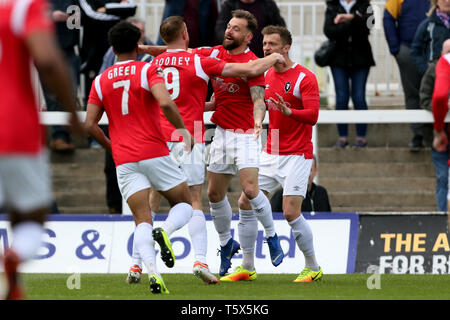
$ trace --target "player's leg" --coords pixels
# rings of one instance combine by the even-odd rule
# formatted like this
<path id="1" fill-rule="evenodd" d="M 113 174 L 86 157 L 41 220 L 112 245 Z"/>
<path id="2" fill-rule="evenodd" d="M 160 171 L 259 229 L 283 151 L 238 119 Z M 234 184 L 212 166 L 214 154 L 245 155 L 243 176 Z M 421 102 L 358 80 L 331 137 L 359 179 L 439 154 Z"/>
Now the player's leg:
<path id="1" fill-rule="evenodd" d="M 218 279 L 211 273 L 208 266 L 206 257 L 207 251 L 207 237 L 206 220 L 202 208 L 202 184 L 194 185 L 189 187 L 192 199 L 193 214 L 188 224 L 188 230 L 194 250 L 195 258 L 193 269 L 194 274 L 208 284 L 214 284 L 219 283 Z"/>
<path id="2" fill-rule="evenodd" d="M 136 226 L 134 234 L 134 242 L 135 250 L 139 255 L 147 269 L 149 277 L 150 289 L 153 293 L 163 293 L 167 291 L 164 285 L 159 285 L 158 290 L 155 290 L 154 280 L 157 279 L 157 282 L 164 284 L 160 275 L 157 269 L 154 242 L 152 235 L 153 227 L 153 221 L 150 213 L 149 194 L 151 185 L 139 162 L 120 164 L 116 169 L 119 188 L 123 197 L 132 211 Z"/>
<path id="3" fill-rule="evenodd" d="M 47 155 L 44 153 L 34 157 L 13 157 L 0 159 L 0 188 L 3 198 L 0 202 L 3 202 L 10 212 L 10 219 L 13 235 L 13 241 L 10 248 L 5 250 L 4 259 L 4 265 L 8 286 L 7 299 L 19 299 L 23 298 L 23 291 L 19 283 L 18 269 L 20 265 L 33 259 L 42 244 L 43 226 L 51 201 L 51 188 L 50 171 L 47 159 Z"/>
<path id="4" fill-rule="evenodd" d="M 305 258 L 305 268 L 294 282 L 309 282 L 319 280 L 322 276 L 322 271 L 316 260 L 313 241 L 313 234 L 308 222 L 301 213 L 301 208 L 302 202 L 306 194 L 308 179 L 312 163 L 312 159 L 306 159 L 302 156 L 291 156 L 289 172 L 286 176 L 283 188 L 283 210 L 284 216 L 290 226 L 298 247 L 302 252 Z"/>

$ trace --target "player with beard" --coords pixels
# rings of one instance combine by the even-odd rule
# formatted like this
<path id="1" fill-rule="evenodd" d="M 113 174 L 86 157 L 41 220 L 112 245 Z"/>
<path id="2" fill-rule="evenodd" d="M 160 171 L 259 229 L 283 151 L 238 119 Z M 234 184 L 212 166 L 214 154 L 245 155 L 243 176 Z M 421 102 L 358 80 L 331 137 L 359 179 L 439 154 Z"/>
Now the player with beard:
<path id="1" fill-rule="evenodd" d="M 274 228 L 273 219 L 269 200 L 259 188 L 258 183 L 258 171 L 261 146 L 260 135 L 266 110 L 264 99 L 264 76 L 258 76 L 253 78 L 216 76 L 212 78 L 215 100 L 215 111 L 211 119 L 217 126 L 211 146 L 208 168 L 208 195 L 211 214 L 215 228 L 219 235 L 221 261 L 219 273 L 221 281 L 242 280 L 256 280 L 256 273 L 254 265 L 254 251 L 258 228 L 258 220 L 263 224 L 273 266 L 277 266 L 282 262 L 284 255 Z M 214 57 L 227 62 L 245 62 L 258 59 L 250 50 L 248 46 L 257 27 L 256 18 L 249 12 L 242 10 L 235 10 L 225 32 L 223 44 L 215 47 L 193 49 L 192 52 L 204 56 Z M 239 206 L 240 220 L 238 226 L 238 233 L 241 244 L 233 239 L 231 232 L 232 209 L 227 197 L 227 190 L 232 178 L 238 171 L 244 196 L 249 199 L 252 210 L 242 210 L 240 201 Z M 231 266 L 231 258 L 242 247 L 243 251 L 243 263 L 232 273 L 232 277 L 225 276 Z M 167 49 L 165 47 L 140 46 L 140 50 L 156 56 Z"/>
<path id="2" fill-rule="evenodd" d="M 262 74 L 276 63 L 284 61 L 279 53 L 246 63 L 227 63 L 219 59 L 201 56 L 188 52 L 189 38 L 188 30 L 182 17 L 172 16 L 165 19 L 160 26 L 160 34 L 167 46 L 166 52 L 158 55 L 151 63 L 163 69 L 166 85 L 171 97 L 178 107 L 181 116 L 186 127 L 195 139 L 193 150 L 189 155 L 184 152 L 180 133 L 166 118 L 162 111 L 160 119 L 163 135 L 169 147 L 171 157 L 186 175 L 192 200 L 193 214 L 188 224 L 188 229 L 195 257 L 193 273 L 207 284 L 214 284 L 220 282 L 210 271 L 206 261 L 207 247 L 207 237 L 206 222 L 202 207 L 202 187 L 205 176 L 205 148 L 203 115 L 207 93 L 209 78 L 214 76 L 235 77 L 253 77 Z M 132 264 L 127 279 L 128 284 L 139 282 L 142 268 L 142 262 L 137 251 L 133 249 Z M 154 212 L 159 205 L 159 192 L 151 191 L 151 208 Z"/>

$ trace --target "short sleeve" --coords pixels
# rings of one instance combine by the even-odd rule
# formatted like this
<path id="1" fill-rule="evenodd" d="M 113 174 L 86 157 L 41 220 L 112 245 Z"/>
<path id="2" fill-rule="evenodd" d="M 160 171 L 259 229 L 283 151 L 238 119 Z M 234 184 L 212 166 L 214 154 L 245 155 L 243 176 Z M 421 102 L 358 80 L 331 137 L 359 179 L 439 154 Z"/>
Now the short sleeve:
<path id="1" fill-rule="evenodd" d="M 88 101 L 88 104 L 92 104 L 103 108 L 102 95 L 100 84 L 100 75 L 96 77 L 92 83 Z"/>
<path id="2" fill-rule="evenodd" d="M 217 58 L 202 57 L 201 60 L 201 64 L 202 68 L 206 74 L 210 76 L 213 75 L 221 75 L 226 64 L 226 62 Z"/>
<path id="3" fill-rule="evenodd" d="M 262 74 L 256 77 L 248 78 L 248 85 L 249 87 L 258 86 L 265 86 L 265 81 L 264 74 Z"/>
<path id="4" fill-rule="evenodd" d="M 148 87 L 149 89 L 158 83 L 164 83 L 164 73 L 162 68 L 154 64 L 151 64 L 149 68 L 147 70 L 147 75 Z"/>

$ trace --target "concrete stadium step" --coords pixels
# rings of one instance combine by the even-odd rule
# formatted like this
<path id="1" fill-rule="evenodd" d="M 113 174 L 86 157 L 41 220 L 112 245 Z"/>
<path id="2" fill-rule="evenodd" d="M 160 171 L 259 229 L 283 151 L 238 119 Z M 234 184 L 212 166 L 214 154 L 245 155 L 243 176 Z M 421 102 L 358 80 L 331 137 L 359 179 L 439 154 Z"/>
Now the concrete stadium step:
<path id="1" fill-rule="evenodd" d="M 104 176 L 104 161 L 100 162 L 96 162 L 82 163 L 83 162 L 77 163 L 52 163 L 51 167 L 53 178 L 66 177 L 69 181 L 71 177 L 82 177 L 99 178 Z"/>
<path id="2" fill-rule="evenodd" d="M 105 150 L 102 148 L 76 148 L 73 153 L 59 153 L 54 151 L 50 152 L 50 159 L 51 163 L 93 163 L 104 162 L 105 156 Z"/>
<path id="3" fill-rule="evenodd" d="M 394 207 L 400 209 L 404 206 L 407 207 L 416 206 L 421 206 L 432 207 L 436 206 L 435 193 L 431 191 L 405 192 L 380 192 L 382 191 L 362 192 L 355 191 L 353 192 L 335 192 L 329 193 L 329 197 L 332 207 L 356 207 L 358 212 L 363 210 L 368 211 L 374 210 L 371 208 L 380 207 Z"/>
<path id="4" fill-rule="evenodd" d="M 319 166 L 326 163 L 328 165 L 332 163 L 367 162 L 368 163 L 372 162 L 379 163 L 399 163 L 410 162 L 417 163 L 421 162 L 426 163 L 431 163 L 432 161 L 430 148 L 426 148 L 418 152 L 412 152 L 407 148 L 402 148 L 398 147 L 394 148 L 378 147 L 370 147 L 359 150 L 351 148 L 341 149 L 321 147 L 319 149 Z"/>
<path id="5" fill-rule="evenodd" d="M 104 206 L 58 206 L 58 208 L 62 214 L 106 214 L 110 213 L 106 205 L 102 205 Z"/>
<path id="6" fill-rule="evenodd" d="M 369 148 L 372 147 L 399 147 L 403 148 L 407 147 L 412 138 L 412 132 L 409 124 L 369 124 L 367 127 L 367 132 L 366 134 Z M 337 124 L 317 124 L 318 134 L 318 143 L 319 147 L 332 147 L 338 140 Z M 432 124 L 425 124 L 425 137 L 427 146 L 431 146 L 432 136 Z M 348 124 L 348 130 L 349 144 L 352 145 L 355 140 L 355 124 Z"/>
<path id="7" fill-rule="evenodd" d="M 328 192 L 350 192 L 354 191 L 365 192 L 372 192 L 381 190 L 388 192 L 396 192 L 400 191 L 416 192 L 421 191 L 434 192 L 436 182 L 434 177 L 364 177 L 360 178 L 348 177 L 344 179 L 341 177 L 326 177 L 318 176 L 318 183 L 321 185 L 326 186 Z"/>
<path id="8" fill-rule="evenodd" d="M 92 191 L 94 192 L 105 185 L 105 177 L 103 173 L 101 176 L 90 177 L 82 176 L 83 177 L 75 176 L 71 177 L 63 176 L 58 176 L 53 178 L 53 190 L 62 190 L 74 192 L 79 192 L 80 189 L 87 191 Z"/>
<path id="9" fill-rule="evenodd" d="M 340 177 L 344 178 L 351 177 L 371 177 L 375 178 L 384 177 L 433 177 L 435 173 L 431 160 L 430 163 L 368 163 L 364 162 L 350 163 L 334 163 L 331 165 L 321 164 L 319 168 L 319 174 L 323 177 Z"/>
<path id="10" fill-rule="evenodd" d="M 80 189 L 78 192 L 69 191 L 65 190 L 61 191 L 61 190 L 54 192 L 54 197 L 58 207 L 100 207 L 105 206 L 106 202 L 106 189 L 104 185 L 100 185 L 96 191 Z"/>

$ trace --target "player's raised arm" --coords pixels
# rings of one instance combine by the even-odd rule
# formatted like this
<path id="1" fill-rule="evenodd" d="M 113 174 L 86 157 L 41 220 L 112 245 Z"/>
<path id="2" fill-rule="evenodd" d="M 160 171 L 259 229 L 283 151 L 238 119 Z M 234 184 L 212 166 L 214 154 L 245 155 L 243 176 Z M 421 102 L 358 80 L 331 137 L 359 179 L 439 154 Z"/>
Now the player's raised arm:
<path id="1" fill-rule="evenodd" d="M 138 48 L 138 53 L 140 54 L 142 53 L 146 53 L 151 55 L 155 57 L 167 51 L 167 46 L 146 45 L 139 45 Z"/>
<path id="2" fill-rule="evenodd" d="M 74 132 L 80 135 L 84 135 L 84 129 L 80 122 L 76 113 L 76 100 L 73 91 L 72 81 L 70 77 L 70 71 L 64 58 L 53 35 L 49 33 L 37 31 L 29 35 L 26 39 L 26 44 L 34 61 L 36 67 L 44 84 L 57 98 L 60 103 L 64 106 L 67 111 L 71 113 L 70 123 Z"/>
<path id="3" fill-rule="evenodd" d="M 274 53 L 262 58 L 252 61 L 245 63 L 227 63 L 224 68 L 222 72 L 222 76 L 229 77 L 255 77 L 262 74 L 271 67 L 277 63 L 284 64 L 286 63 L 282 55 L 278 53 Z"/>
<path id="4" fill-rule="evenodd" d="M 191 150 L 195 143 L 194 139 L 190 133 L 186 128 L 180 114 L 177 106 L 170 97 L 164 83 L 156 83 L 150 88 L 151 92 L 159 104 L 163 112 L 167 119 L 178 131 L 183 137 L 183 139 L 187 147 Z"/>
<path id="5" fill-rule="evenodd" d="M 266 105 L 264 99 L 265 95 L 265 91 L 264 87 L 260 86 L 251 86 L 250 89 L 251 96 L 254 106 L 254 135 L 256 140 L 258 138 L 262 130 L 262 123 L 264 119 L 266 110 Z"/>

